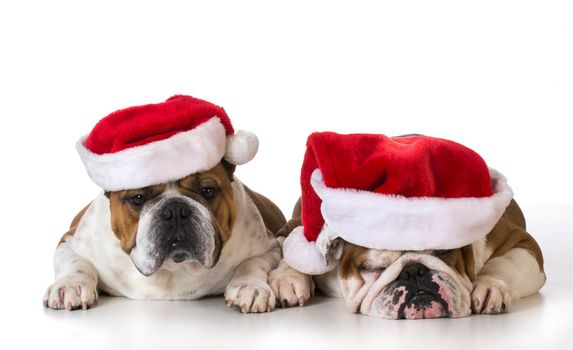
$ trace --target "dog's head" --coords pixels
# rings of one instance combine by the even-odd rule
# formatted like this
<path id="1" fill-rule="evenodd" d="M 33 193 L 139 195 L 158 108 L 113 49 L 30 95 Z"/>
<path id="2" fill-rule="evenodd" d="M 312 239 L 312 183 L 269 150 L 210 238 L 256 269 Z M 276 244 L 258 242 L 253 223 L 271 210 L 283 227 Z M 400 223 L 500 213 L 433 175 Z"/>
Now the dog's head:
<path id="1" fill-rule="evenodd" d="M 228 164 L 223 161 L 211 170 L 190 175 L 177 181 L 143 188 L 105 193 L 110 201 L 112 228 L 124 251 L 129 254 L 136 268 L 144 275 L 149 276 L 162 267 L 170 264 L 187 262 L 200 264 L 206 268 L 211 268 L 217 263 L 222 247 L 230 237 L 236 216 L 232 186 L 234 166 Z"/>
<path id="2" fill-rule="evenodd" d="M 340 279 L 342 292 L 349 306 L 356 312 L 394 319 L 413 319 L 447 317 L 465 317 L 471 313 L 470 305 L 471 279 L 473 275 L 473 256 L 471 246 L 452 250 L 433 250 L 413 252 L 368 249 L 345 243 L 340 263 Z"/>

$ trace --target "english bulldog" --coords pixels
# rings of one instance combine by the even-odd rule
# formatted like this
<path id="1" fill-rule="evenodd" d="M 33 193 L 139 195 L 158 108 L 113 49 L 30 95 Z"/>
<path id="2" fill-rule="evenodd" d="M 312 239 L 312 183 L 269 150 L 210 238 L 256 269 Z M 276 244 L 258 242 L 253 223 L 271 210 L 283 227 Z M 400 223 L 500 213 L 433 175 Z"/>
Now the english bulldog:
<path id="1" fill-rule="evenodd" d="M 303 305 L 314 293 L 314 283 L 326 295 L 344 298 L 351 311 L 391 319 L 412 319 L 467 316 L 471 314 L 496 314 L 509 311 L 514 301 L 537 292 L 545 283 L 542 253 L 537 243 L 526 230 L 524 215 L 513 198 L 513 192 L 502 173 L 488 167 L 483 159 L 471 149 L 452 141 L 419 135 L 409 135 L 392 138 L 377 134 L 356 134 L 344 135 L 324 131 L 309 136 L 301 174 L 302 195 L 293 212 L 292 218 L 278 233 L 286 238 L 283 243 L 284 260 L 269 274 L 269 283 L 283 306 Z"/>
<path id="2" fill-rule="evenodd" d="M 54 255 L 55 282 L 47 288 L 43 299 L 44 307 L 70 310 L 91 308 L 96 303 L 100 292 L 142 300 L 194 300 L 204 296 L 224 294 L 227 304 L 243 312 L 266 312 L 275 309 L 275 296 L 267 281 L 268 272 L 278 264 L 281 256 L 280 247 L 274 235 L 286 221 L 278 207 L 267 198 L 249 189 L 234 174 L 236 165 L 245 163 L 253 157 L 259 144 L 255 136 L 245 132 L 234 133 L 223 108 L 189 96 L 175 96 L 162 103 L 133 107 L 115 112 L 100 121 L 87 138 L 80 139 L 77 146 L 90 177 L 105 190 L 75 216 L 68 231 L 61 238 Z"/>
<path id="3" fill-rule="evenodd" d="M 283 259 L 269 275 L 269 283 L 282 307 L 302 306 L 314 295 L 315 285 L 326 296 L 343 298 L 352 312 L 392 319 L 415 319 L 449 317 L 456 318 L 476 314 L 497 314 L 509 312 L 513 302 L 536 293 L 541 289 L 546 280 L 541 249 L 535 240 L 526 230 L 525 218 L 517 203 L 513 199 L 502 217 L 486 237 L 463 247 L 449 250 L 403 251 L 368 249 L 347 242 L 343 243 L 340 261 L 336 268 L 326 274 L 311 276 L 293 269 Z M 300 200 L 293 210 L 293 216 L 279 232 L 279 236 L 286 237 L 293 229 L 302 225 Z"/>
<path id="4" fill-rule="evenodd" d="M 100 194 L 73 219 L 69 231 L 64 234 L 57 247 L 54 257 L 55 282 L 47 289 L 43 300 L 46 307 L 71 310 L 80 308 L 87 309 L 97 302 L 99 292 L 103 291 L 111 295 L 144 300 L 193 300 L 208 295 L 224 294 L 228 305 L 237 307 L 241 312 L 264 312 L 274 310 L 275 296 L 267 282 L 267 274 L 280 261 L 281 251 L 274 234 L 286 222 L 281 211 L 267 198 L 249 189 L 233 176 L 233 167 L 223 162 L 208 171 L 190 175 L 178 181 L 141 188 Z"/>

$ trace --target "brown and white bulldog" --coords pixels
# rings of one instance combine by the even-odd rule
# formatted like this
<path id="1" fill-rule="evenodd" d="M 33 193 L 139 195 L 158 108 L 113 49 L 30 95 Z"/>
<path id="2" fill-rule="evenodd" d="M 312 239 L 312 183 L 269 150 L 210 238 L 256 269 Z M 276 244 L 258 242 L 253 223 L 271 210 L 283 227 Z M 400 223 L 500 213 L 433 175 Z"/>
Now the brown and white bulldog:
<path id="1" fill-rule="evenodd" d="M 171 300 L 193 300 L 204 296 L 224 293 L 228 305 L 238 307 L 241 312 L 269 312 L 275 307 L 275 297 L 267 282 L 267 274 L 280 261 L 281 251 L 274 234 L 285 222 L 284 216 L 270 200 L 249 189 L 233 176 L 234 167 L 223 161 L 211 170 L 190 175 L 178 181 L 138 189 L 101 193 L 75 217 L 68 232 L 62 238 L 54 255 L 55 281 L 47 290 L 44 297 L 44 306 L 56 309 L 85 309 L 96 303 L 100 291 L 116 296 L 124 296 L 132 299 Z"/>
<path id="2" fill-rule="evenodd" d="M 54 256 L 55 281 L 47 290 L 44 297 L 44 306 L 56 309 L 85 309 L 96 303 L 99 291 L 135 299 L 188 300 L 224 293 L 228 305 L 236 307 L 242 312 L 263 312 L 273 310 L 276 298 L 267 282 L 267 273 L 276 266 L 282 254 L 274 234 L 286 221 L 278 207 L 265 197 L 250 190 L 234 176 L 235 166 L 252 160 L 258 149 L 258 139 L 254 134 L 244 131 L 235 132 L 225 111 L 219 106 L 190 96 L 176 95 L 161 103 L 131 107 L 114 112 L 99 121 L 88 136 L 79 139 L 77 149 L 89 175 L 104 191 L 75 217 L 68 232 L 61 239 Z"/>
<path id="3" fill-rule="evenodd" d="M 512 200 L 502 217 L 486 237 L 462 248 L 438 251 L 397 251 L 368 249 L 347 243 L 343 244 L 339 265 L 329 273 L 312 277 L 292 269 L 283 261 L 269 274 L 269 283 L 282 306 L 303 305 L 314 294 L 314 283 L 327 296 L 344 298 L 351 311 L 359 313 L 393 319 L 414 319 L 444 317 L 464 317 L 472 314 L 496 314 L 508 312 L 513 302 L 536 293 L 544 285 L 546 278 L 543 268 L 543 257 L 540 248 L 534 239 L 526 230 L 525 219 L 517 203 Z M 295 207 L 292 218 L 278 233 L 286 237 L 295 227 L 302 226 L 300 200 Z"/>
<path id="4" fill-rule="evenodd" d="M 339 134 L 320 131 L 309 136 L 301 173 L 301 199 L 295 207 L 292 218 L 279 234 L 287 237 L 283 242 L 284 261 L 269 276 L 269 283 L 284 306 L 303 305 L 313 292 L 315 282 L 326 295 L 343 297 L 353 312 L 393 319 L 410 319 L 469 316 L 470 312 L 492 314 L 507 312 L 513 301 L 537 292 L 545 282 L 542 253 L 536 242 L 526 231 L 524 216 L 513 198 L 513 192 L 506 179 L 500 172 L 490 168 L 476 152 L 456 142 L 422 135 L 409 135 L 391 138 L 381 134 Z"/>

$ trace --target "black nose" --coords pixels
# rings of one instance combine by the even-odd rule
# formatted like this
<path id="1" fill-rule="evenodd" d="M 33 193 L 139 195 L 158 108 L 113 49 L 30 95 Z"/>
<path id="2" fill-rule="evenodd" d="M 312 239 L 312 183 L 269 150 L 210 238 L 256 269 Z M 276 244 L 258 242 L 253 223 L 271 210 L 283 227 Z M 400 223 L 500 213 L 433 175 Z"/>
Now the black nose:
<path id="1" fill-rule="evenodd" d="M 399 276 L 398 280 L 409 281 L 414 280 L 421 277 L 425 276 L 429 271 L 429 269 L 424 265 L 420 263 L 414 263 L 408 265 L 404 268 Z"/>
<path id="2" fill-rule="evenodd" d="M 162 218 L 166 221 L 170 221 L 174 219 L 182 218 L 186 218 L 190 216 L 191 212 L 188 206 L 184 202 L 176 200 L 177 201 L 172 201 L 165 205 L 162 211 Z"/>

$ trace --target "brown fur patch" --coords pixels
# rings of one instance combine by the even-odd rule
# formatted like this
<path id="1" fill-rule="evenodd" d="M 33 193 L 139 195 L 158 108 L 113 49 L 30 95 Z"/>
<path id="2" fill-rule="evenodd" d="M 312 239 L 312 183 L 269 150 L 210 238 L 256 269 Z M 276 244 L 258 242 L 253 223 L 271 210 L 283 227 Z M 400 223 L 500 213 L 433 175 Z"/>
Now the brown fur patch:
<path id="1" fill-rule="evenodd" d="M 301 199 L 299 198 L 293 210 L 291 219 L 278 231 L 276 235 L 279 236 L 283 236 L 285 237 L 289 235 L 294 229 L 295 228 L 299 226 L 302 226 L 301 211 Z"/>
<path id="2" fill-rule="evenodd" d="M 489 259 L 503 255 L 513 248 L 522 248 L 527 250 L 534 256 L 538 263 L 542 272 L 544 263 L 541 250 L 538 244 L 526 230 L 525 219 L 521 210 L 513 199 L 502 217 L 488 235 L 486 246 L 487 250 L 493 251 Z"/>
<path id="3" fill-rule="evenodd" d="M 127 190 L 111 192 L 107 192 L 106 195 L 110 201 L 111 223 L 113 232 L 120 241 L 121 248 L 126 252 L 129 252 L 135 244 L 136 233 L 140 215 L 140 211 L 129 204 L 128 199 L 138 194 L 142 194 L 149 200 L 155 198 L 166 189 L 166 185 L 156 185 L 139 189 Z"/>
<path id="4" fill-rule="evenodd" d="M 64 243 L 67 238 L 74 235 L 78 225 L 81 219 L 91 204 L 91 203 L 87 205 L 74 217 L 74 218 L 71 223 L 70 226 L 69 230 L 62 236 L 58 244 L 58 246 L 63 243 Z"/>
<path id="5" fill-rule="evenodd" d="M 445 263 L 461 275 L 467 275 L 472 282 L 475 278 L 476 274 L 475 267 L 475 257 L 473 247 L 472 245 L 468 245 L 461 248 L 455 249 L 448 253 L 449 255 L 447 259 L 443 259 Z M 439 253 L 437 256 L 439 257 Z"/>
<path id="6" fill-rule="evenodd" d="M 345 279 L 355 279 L 364 281 L 360 272 L 360 267 L 367 261 L 367 257 L 368 249 L 346 242 L 344 245 L 343 252 L 340 261 L 340 267 L 339 274 L 340 278 Z"/>
<path id="7" fill-rule="evenodd" d="M 252 199 L 260 213 L 262 217 L 266 227 L 275 235 L 285 224 L 286 220 L 280 209 L 270 200 L 264 196 L 256 192 L 245 186 L 245 189 L 250 198 Z"/>

